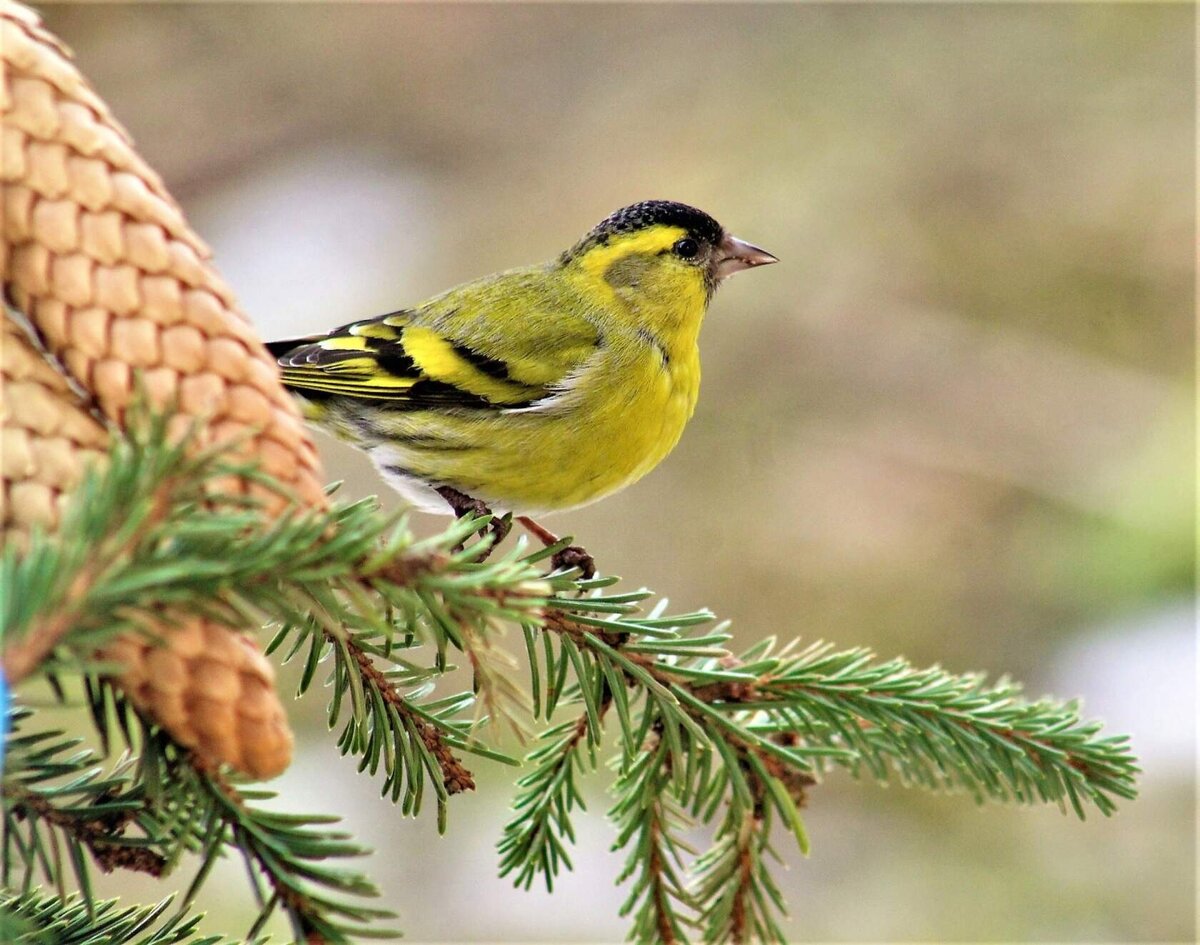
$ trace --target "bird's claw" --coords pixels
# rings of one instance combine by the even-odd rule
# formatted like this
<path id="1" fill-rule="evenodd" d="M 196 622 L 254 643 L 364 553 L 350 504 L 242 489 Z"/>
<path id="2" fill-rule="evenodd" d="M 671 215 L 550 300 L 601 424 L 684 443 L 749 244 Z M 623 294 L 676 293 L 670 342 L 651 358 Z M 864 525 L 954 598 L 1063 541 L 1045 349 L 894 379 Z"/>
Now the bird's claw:
<path id="1" fill-rule="evenodd" d="M 480 533 L 482 538 L 485 533 L 490 533 L 493 539 L 491 548 L 494 548 L 501 543 L 510 532 L 512 525 L 512 517 L 510 512 L 502 516 L 494 516 L 486 531 Z"/>
<path id="2" fill-rule="evenodd" d="M 450 507 L 458 519 L 470 514 L 478 517 L 491 516 L 491 522 L 476 533 L 482 538 L 490 534 L 492 538 L 491 544 L 477 560 L 484 561 L 494 548 L 501 543 L 512 528 L 512 513 L 497 517 L 485 503 L 449 486 L 444 486 L 436 489 Z M 464 545 L 461 541 L 453 550 L 461 551 Z"/>
<path id="3" fill-rule="evenodd" d="M 554 570 L 569 570 L 575 568 L 580 570 L 582 578 L 586 580 L 595 576 L 596 570 L 594 559 L 585 549 L 579 546 L 568 546 L 555 553 L 550 560 Z"/>

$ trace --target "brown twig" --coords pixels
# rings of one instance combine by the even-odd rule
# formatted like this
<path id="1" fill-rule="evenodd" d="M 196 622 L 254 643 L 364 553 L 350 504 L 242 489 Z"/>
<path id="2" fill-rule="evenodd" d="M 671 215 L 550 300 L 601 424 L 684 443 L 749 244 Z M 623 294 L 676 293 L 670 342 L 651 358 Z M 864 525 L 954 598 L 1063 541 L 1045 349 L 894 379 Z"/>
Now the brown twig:
<path id="1" fill-rule="evenodd" d="M 738 882 L 730 915 L 730 939 L 737 945 L 750 941 L 750 911 L 747 900 L 753 894 L 754 858 L 753 844 L 764 837 L 766 786 L 748 759 L 752 754 L 770 776 L 782 782 L 799 807 L 805 803 L 805 789 L 817 782 L 808 773 L 791 768 L 780 759 L 748 741 L 721 729 L 719 734 L 736 754 L 753 793 L 754 803 L 738 833 Z M 680 687 L 707 704 L 753 702 L 762 699 L 753 681 L 729 681 L 699 685 L 672 673 L 664 664 L 649 655 L 625 652 L 625 658 L 635 663 L 666 688 Z M 673 945 L 677 940 L 671 924 L 666 890 L 661 879 L 664 866 L 657 839 L 662 830 L 656 808 L 650 811 L 650 851 L 648 869 L 652 876 L 656 928 L 659 941 Z M 586 634 L 597 635 L 606 645 L 616 648 L 624 643 L 629 634 L 597 631 L 578 623 L 560 610 L 545 613 L 545 629 L 565 635 L 581 646 L 586 646 Z M 784 745 L 795 744 L 799 737 L 791 732 L 778 735 L 775 740 Z M 704 726 L 708 720 L 696 710 L 681 703 L 681 708 Z M 731 670 L 741 664 L 730 654 L 720 662 Z M 669 754 L 663 764 L 671 764 Z M 631 685 L 635 681 L 627 675 L 627 680 Z"/>
<path id="2" fill-rule="evenodd" d="M 284 883 L 270 864 L 254 847 L 235 840 L 235 844 L 245 857 L 252 859 L 267 879 L 275 896 L 283 907 L 298 917 L 302 925 L 308 927 L 311 916 L 317 915 L 317 911 L 306 896 Z M 240 794 L 222 774 L 219 766 L 194 751 L 187 755 L 186 761 L 206 783 L 209 791 L 220 795 L 222 802 L 239 811 L 245 811 L 245 805 Z M 244 832 L 236 817 L 218 813 L 233 831 L 235 836 Z M 319 943 L 324 940 L 319 937 L 315 941 Z"/>
<path id="3" fill-rule="evenodd" d="M 753 702 L 761 700 L 755 682 L 735 681 L 699 685 L 670 672 L 669 668 L 653 657 L 643 654 L 625 652 L 624 657 L 647 671 L 655 680 L 667 688 L 678 687 L 708 704 Z M 783 781 L 797 800 L 803 799 L 803 787 L 816 783 L 808 774 L 790 769 L 779 759 L 750 742 L 735 737 L 723 728 L 719 733 L 738 754 L 752 753 L 759 759 L 771 775 Z M 617 649 L 628 639 L 628 634 L 597 630 L 578 623 L 563 611 L 551 610 L 544 614 L 545 628 L 570 637 L 579 645 L 586 646 L 585 634 L 596 636 L 609 646 Z M 681 703 L 680 708 L 707 729 L 710 722 L 697 710 Z M 739 663 L 731 654 L 721 661 L 728 668 L 735 668 Z M 627 676 L 627 680 L 631 685 L 636 682 Z"/>
<path id="4" fill-rule="evenodd" d="M 58 828 L 87 847 L 101 870 L 106 873 L 118 868 L 142 872 L 159 878 L 167 866 L 167 859 L 150 848 L 122 842 L 123 832 L 134 817 L 133 811 L 98 817 L 87 817 L 67 813 L 57 808 L 41 795 L 10 782 L 2 789 L 12 811 L 18 818 L 38 818 Z"/>
<path id="5" fill-rule="evenodd" d="M 371 581 L 381 579 L 398 587 L 409 587 L 423 576 L 435 571 L 449 560 L 444 555 L 430 554 L 426 555 L 397 556 L 377 565 L 373 570 L 367 570 L 362 563 L 356 569 L 357 576 L 369 589 L 373 589 Z"/>
<path id="6" fill-rule="evenodd" d="M 677 939 L 670 917 L 669 894 L 661 878 L 664 870 L 663 856 L 659 846 L 659 839 L 662 829 L 656 806 L 651 809 L 649 831 L 650 854 L 648 868 L 653 877 L 653 897 L 655 905 L 655 922 L 659 941 L 667 945 L 676 945 Z"/>
<path id="7" fill-rule="evenodd" d="M 752 884 L 754 868 L 754 858 L 751 845 L 761 833 L 763 824 L 760 807 L 762 799 L 756 798 L 754 811 L 746 813 L 742 828 L 738 832 L 738 881 L 730 914 L 730 938 L 737 945 L 744 945 L 748 940 L 749 910 L 747 906 L 747 899 L 752 893 Z M 752 778 L 751 783 L 752 789 L 763 790 L 757 778 Z"/>
<path id="8" fill-rule="evenodd" d="M 347 648 L 353 657 L 363 680 L 376 689 L 384 700 L 418 731 L 425 746 L 437 760 L 442 771 L 443 783 L 447 791 L 451 795 L 476 788 L 472 774 L 451 751 L 439 729 L 434 725 L 416 715 L 408 703 L 382 671 L 375 666 L 369 654 L 349 639 L 338 640 L 326 631 L 326 638 Z"/>

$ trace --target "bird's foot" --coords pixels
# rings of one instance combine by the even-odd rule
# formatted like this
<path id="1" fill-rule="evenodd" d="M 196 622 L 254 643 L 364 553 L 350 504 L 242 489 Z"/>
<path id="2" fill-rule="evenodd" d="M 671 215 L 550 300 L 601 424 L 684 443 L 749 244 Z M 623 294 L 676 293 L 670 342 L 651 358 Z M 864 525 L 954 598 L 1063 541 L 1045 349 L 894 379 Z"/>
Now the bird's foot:
<path id="1" fill-rule="evenodd" d="M 492 516 L 491 524 L 477 533 L 482 537 L 489 534 L 493 537 L 491 545 L 483 551 L 478 560 L 482 562 L 487 559 L 491 552 L 508 534 L 511 529 L 512 521 L 511 515 L 495 516 L 485 503 L 449 486 L 437 487 L 437 491 L 447 503 L 457 518 L 470 514 L 481 516 Z M 454 550 L 461 550 L 463 546 L 461 542 Z"/>
<path id="2" fill-rule="evenodd" d="M 455 515 L 460 518 L 468 514 L 485 515 L 490 515 L 491 511 L 485 503 L 449 486 L 440 486 L 436 491 L 447 503 Z"/>
<path id="3" fill-rule="evenodd" d="M 510 512 L 502 516 L 494 516 L 488 528 L 493 540 L 487 551 L 480 560 L 485 560 L 488 555 L 505 539 L 511 530 L 512 524 L 512 516 Z"/>
<path id="4" fill-rule="evenodd" d="M 594 559 L 585 549 L 579 546 L 569 546 L 560 550 L 552 556 L 551 561 L 553 568 L 566 570 L 577 567 L 581 573 L 581 578 L 586 580 L 595 576 L 596 568 Z"/>
<path id="5" fill-rule="evenodd" d="M 578 567 L 584 580 L 589 579 L 596 575 L 595 561 L 585 549 L 579 546 L 568 546 L 555 553 L 550 560 L 554 570 L 567 570 Z M 521 516 L 516 520 L 547 547 L 559 542 L 560 538 L 529 517 Z"/>

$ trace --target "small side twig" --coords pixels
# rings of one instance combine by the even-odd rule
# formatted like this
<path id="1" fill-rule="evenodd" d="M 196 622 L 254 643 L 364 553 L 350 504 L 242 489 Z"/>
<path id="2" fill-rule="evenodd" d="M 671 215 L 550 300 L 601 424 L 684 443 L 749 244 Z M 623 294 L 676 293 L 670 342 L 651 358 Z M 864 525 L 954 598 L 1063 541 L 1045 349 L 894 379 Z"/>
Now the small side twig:
<path id="1" fill-rule="evenodd" d="M 186 761 L 196 772 L 212 798 L 218 802 L 217 815 L 223 819 L 235 837 L 243 838 L 236 845 L 248 860 L 252 860 L 270 884 L 274 899 L 298 919 L 305 930 L 306 940 L 317 945 L 323 945 L 325 940 L 315 929 L 319 911 L 305 895 L 286 883 L 255 838 L 244 829 L 238 814 L 245 811 L 245 805 L 238 791 L 229 783 L 217 766 L 195 752 L 188 754 Z"/>
<path id="2" fill-rule="evenodd" d="M 119 868 L 140 872 L 156 877 L 163 875 L 168 862 L 164 856 L 147 847 L 122 842 L 123 831 L 134 818 L 133 810 L 100 817 L 86 817 L 61 810 L 35 792 L 10 783 L 2 791 L 17 818 L 37 818 L 56 827 L 82 844 L 90 851 L 96 863 L 105 874 Z"/>
<path id="3" fill-rule="evenodd" d="M 416 716 L 404 698 L 380 670 L 376 667 L 368 654 L 350 640 L 342 641 L 353 657 L 363 680 L 376 689 L 384 700 L 418 731 L 426 747 L 437 760 L 442 771 L 444 787 L 450 795 L 475 788 L 475 782 L 472 774 L 452 752 L 436 726 Z M 326 636 L 333 642 L 337 642 L 327 631 Z"/>

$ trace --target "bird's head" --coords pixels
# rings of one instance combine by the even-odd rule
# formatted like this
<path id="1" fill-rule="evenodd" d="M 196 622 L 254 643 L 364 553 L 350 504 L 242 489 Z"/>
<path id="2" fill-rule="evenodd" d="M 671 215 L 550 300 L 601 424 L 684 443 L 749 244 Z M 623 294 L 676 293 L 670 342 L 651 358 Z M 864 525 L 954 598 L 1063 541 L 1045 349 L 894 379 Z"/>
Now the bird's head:
<path id="1" fill-rule="evenodd" d="M 708 214 L 682 203 L 654 200 L 631 205 L 615 212 L 586 234 L 578 243 L 562 255 L 560 263 L 603 287 L 639 311 L 662 308 L 683 312 L 694 310 L 701 314 L 719 283 L 738 271 L 779 261 L 770 253 L 733 236 Z"/>

